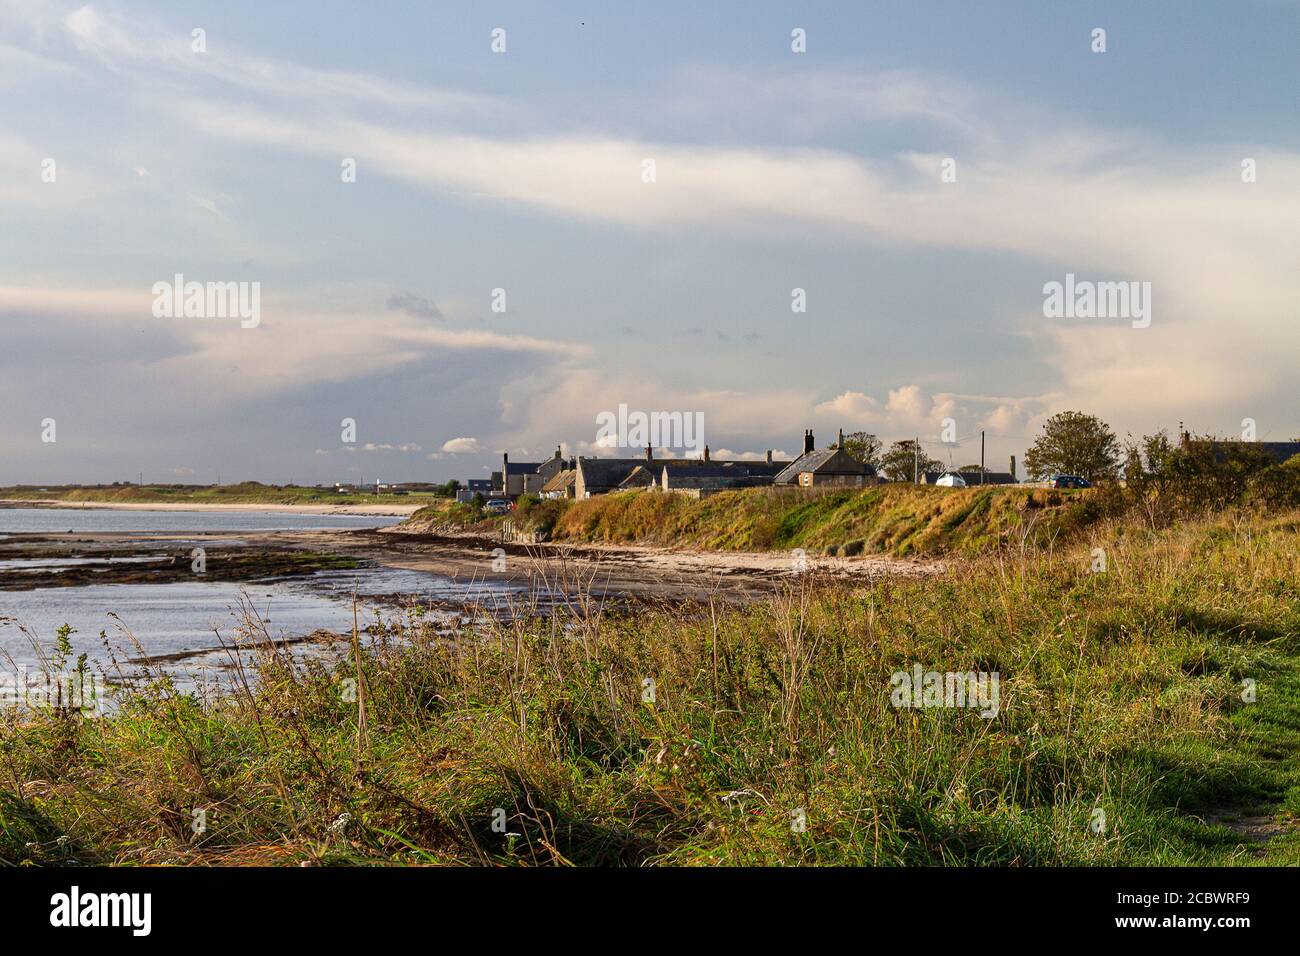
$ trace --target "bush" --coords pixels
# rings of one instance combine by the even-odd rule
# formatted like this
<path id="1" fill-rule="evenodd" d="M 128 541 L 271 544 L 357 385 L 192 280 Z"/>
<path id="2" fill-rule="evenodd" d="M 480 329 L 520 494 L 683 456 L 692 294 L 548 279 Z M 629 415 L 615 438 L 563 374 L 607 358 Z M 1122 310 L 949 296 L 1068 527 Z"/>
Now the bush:
<path id="1" fill-rule="evenodd" d="M 1260 471 L 1251 481 L 1248 495 L 1250 503 L 1255 506 L 1267 510 L 1280 510 L 1300 507 L 1300 454 L 1282 464 L 1273 465 Z"/>

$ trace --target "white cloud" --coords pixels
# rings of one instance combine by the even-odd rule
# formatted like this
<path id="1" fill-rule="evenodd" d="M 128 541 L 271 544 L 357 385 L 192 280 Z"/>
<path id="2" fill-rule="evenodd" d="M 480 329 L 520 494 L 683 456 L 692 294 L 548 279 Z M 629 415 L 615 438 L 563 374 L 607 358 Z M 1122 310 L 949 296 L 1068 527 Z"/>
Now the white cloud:
<path id="1" fill-rule="evenodd" d="M 477 438 L 471 437 L 459 437 L 447 441 L 442 445 L 441 452 L 451 454 L 477 454 L 480 450 L 480 444 Z"/>

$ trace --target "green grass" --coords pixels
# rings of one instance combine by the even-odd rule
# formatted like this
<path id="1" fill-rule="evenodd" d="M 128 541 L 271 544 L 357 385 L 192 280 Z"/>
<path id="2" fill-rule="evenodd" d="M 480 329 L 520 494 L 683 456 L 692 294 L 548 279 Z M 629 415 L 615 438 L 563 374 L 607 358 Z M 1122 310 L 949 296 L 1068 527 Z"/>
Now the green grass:
<path id="1" fill-rule="evenodd" d="M 415 621 L 401 622 L 338 667 L 293 661 L 264 647 L 259 679 L 221 701 L 200 701 L 159 682 L 144 684 L 115 718 L 92 720 L 48 714 L 9 717 L 0 732 L 0 860 L 10 863 L 440 863 L 682 865 L 790 864 L 1239 865 L 1300 863 L 1295 825 L 1300 799 L 1300 514 L 1269 519 L 1231 515 L 1156 532 L 1104 521 L 1085 529 L 1071 548 L 1000 551 L 940 576 L 856 585 L 801 579 L 770 600 L 743 608 L 667 607 L 615 616 L 579 602 L 566 620 L 525 617 L 451 642 Z M 990 721 L 969 710 L 893 708 L 889 675 L 917 664 L 935 671 L 995 670 L 1001 677 L 1001 710 Z M 801 542 L 849 501 L 805 505 L 774 541 Z M 1261 814 L 1282 830 L 1265 845 L 1244 836 L 1237 822 Z M 976 493 L 941 516 L 963 527 L 983 504 Z M 1107 572 L 1088 573 L 1093 547 L 1106 549 Z M 190 831 L 194 809 L 208 811 L 207 831 Z M 1255 702 L 1241 698 L 1246 678 L 1258 682 Z M 938 522 L 910 535 L 951 534 Z M 795 811 L 805 814 L 806 831 L 791 830 Z M 654 681 L 654 702 L 642 700 L 647 678 Z"/>

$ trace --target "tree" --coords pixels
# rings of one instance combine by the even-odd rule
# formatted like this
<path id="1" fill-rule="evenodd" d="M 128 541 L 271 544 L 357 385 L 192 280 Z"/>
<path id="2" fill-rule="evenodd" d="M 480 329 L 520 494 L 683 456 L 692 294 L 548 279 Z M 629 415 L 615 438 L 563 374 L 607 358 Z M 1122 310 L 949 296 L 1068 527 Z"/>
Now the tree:
<path id="1" fill-rule="evenodd" d="M 906 439 L 892 443 L 890 447 L 880 458 L 880 469 L 891 481 L 913 481 L 918 469 L 918 455 L 920 473 L 941 468 L 940 462 L 931 458 L 915 440 Z"/>
<path id="2" fill-rule="evenodd" d="M 882 442 L 873 434 L 859 431 L 850 433 L 844 436 L 842 447 L 848 455 L 858 461 L 875 467 L 879 465 Z M 841 447 L 838 442 L 830 444 L 831 448 Z"/>
<path id="3" fill-rule="evenodd" d="M 1120 452 L 1118 440 L 1107 424 L 1098 418 L 1078 411 L 1065 411 L 1052 416 L 1044 425 L 1043 432 L 1025 455 L 1025 466 L 1031 476 L 1039 479 L 1062 473 L 1081 476 L 1091 481 L 1115 477 L 1118 469 Z"/>

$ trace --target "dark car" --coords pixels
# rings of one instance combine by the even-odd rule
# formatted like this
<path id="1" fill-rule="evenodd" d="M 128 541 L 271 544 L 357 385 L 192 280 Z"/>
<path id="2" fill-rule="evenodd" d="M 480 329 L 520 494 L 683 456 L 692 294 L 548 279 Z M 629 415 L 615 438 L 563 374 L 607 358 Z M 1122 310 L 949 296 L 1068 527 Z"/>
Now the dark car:
<path id="1" fill-rule="evenodd" d="M 1088 488 L 1092 487 L 1092 483 L 1083 477 L 1072 475 L 1055 475 L 1051 481 L 1051 487 L 1058 489 L 1083 488 Z"/>

